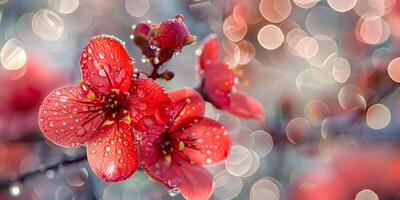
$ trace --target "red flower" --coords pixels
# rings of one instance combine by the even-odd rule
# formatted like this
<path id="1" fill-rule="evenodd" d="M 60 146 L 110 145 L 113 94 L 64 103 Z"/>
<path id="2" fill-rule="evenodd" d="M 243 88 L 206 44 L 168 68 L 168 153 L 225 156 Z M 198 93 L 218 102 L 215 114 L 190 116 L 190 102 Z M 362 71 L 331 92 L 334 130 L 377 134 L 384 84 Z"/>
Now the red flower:
<path id="1" fill-rule="evenodd" d="M 264 110 L 262 105 L 254 99 L 240 92 L 234 92 L 235 82 L 235 75 L 228 65 L 220 59 L 220 49 L 218 39 L 215 35 L 211 35 L 205 40 L 201 49 L 201 54 L 199 58 L 199 70 L 202 76 L 202 90 L 213 105 L 220 109 L 225 110 L 240 117 L 247 118 L 263 118 L 263 114 Z"/>
<path id="2" fill-rule="evenodd" d="M 205 106 L 204 101 L 200 95 L 196 91 L 186 88 L 179 90 L 173 91 L 169 93 L 175 105 L 175 109 L 176 113 L 173 122 L 166 132 L 162 134 L 158 133 L 148 134 L 141 139 L 140 144 L 140 152 L 141 164 L 144 170 L 152 177 L 170 188 L 177 188 L 186 199 L 195 200 L 199 200 L 208 199 L 212 191 L 212 175 L 201 165 L 207 165 L 219 162 L 226 158 L 230 147 L 230 138 L 228 133 L 221 124 L 211 119 L 203 117 Z"/>
<path id="3" fill-rule="evenodd" d="M 185 45 L 190 44 L 194 42 L 196 38 L 190 34 L 188 28 L 183 22 L 183 15 L 177 15 L 175 19 L 168 19 L 162 22 L 159 26 L 155 31 L 155 36 L 150 40 L 151 44 L 163 50 L 169 50 L 173 52 L 180 52 Z"/>
<path id="4" fill-rule="evenodd" d="M 122 43 L 112 36 L 103 35 L 93 37 L 82 53 L 80 63 L 83 80 L 79 86 L 67 86 L 57 89 L 45 98 L 39 112 L 39 125 L 45 137 L 58 145 L 65 147 L 76 147 L 87 142 L 87 153 L 89 164 L 96 174 L 106 181 L 121 181 L 132 175 L 137 167 L 138 161 L 134 134 L 138 131 L 143 132 L 161 132 L 165 130 L 165 125 L 170 123 L 173 115 L 173 109 L 171 100 L 160 85 L 151 79 L 143 78 L 132 78 L 133 70 L 132 62 Z"/>
<path id="5" fill-rule="evenodd" d="M 38 131 L 37 119 L 37 114 L 41 102 L 48 93 L 64 83 L 68 78 L 59 71 L 49 69 L 50 66 L 56 66 L 56 64 L 52 62 L 46 57 L 42 55 L 28 53 L 28 58 L 25 66 L 18 71 L 8 71 L 5 73 L 0 73 L 0 83 L 1 87 L 0 94 L 0 140 L 16 140 L 22 137 L 34 134 Z M 9 77 L 17 76 L 16 74 L 21 77 L 14 79 Z"/>
<path id="6" fill-rule="evenodd" d="M 299 177 L 294 186 L 292 194 L 289 199 L 296 200 L 317 200 L 322 199 L 330 200 L 355 199 L 357 193 L 365 189 L 370 189 L 379 196 L 379 199 L 398 199 L 400 179 L 400 157 L 396 145 L 392 146 L 395 149 L 387 151 L 389 148 L 385 149 L 386 151 L 380 151 L 376 149 L 382 145 L 380 144 L 369 146 L 365 148 L 357 149 L 347 148 L 341 149 L 337 148 L 336 153 L 328 163 L 321 163 L 319 166 L 308 171 L 303 175 Z"/>

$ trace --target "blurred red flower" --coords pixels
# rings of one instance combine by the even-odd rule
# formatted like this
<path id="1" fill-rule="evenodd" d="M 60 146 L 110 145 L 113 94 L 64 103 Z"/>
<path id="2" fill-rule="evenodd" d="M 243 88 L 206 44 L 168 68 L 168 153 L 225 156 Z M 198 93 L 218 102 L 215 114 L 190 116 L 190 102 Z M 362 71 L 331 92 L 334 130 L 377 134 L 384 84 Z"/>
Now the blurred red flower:
<path id="1" fill-rule="evenodd" d="M 373 148 L 366 148 L 358 149 L 344 148 L 334 155 L 331 161 L 309 171 L 299 177 L 294 188 L 290 199 L 297 200 L 315 200 L 319 199 L 330 200 L 341 200 L 354 199 L 359 192 L 366 189 L 371 190 L 381 199 L 397 199 L 399 191 L 398 185 L 400 184 L 400 157 L 397 150 L 388 151 L 388 148 L 383 151 L 374 151 Z"/>
<path id="2" fill-rule="evenodd" d="M 92 38 L 81 54 L 80 66 L 83 80 L 79 86 L 67 86 L 57 89 L 44 99 L 39 112 L 39 125 L 45 137 L 56 144 L 65 147 L 76 147 L 87 142 L 87 154 L 89 163 L 94 172 L 105 181 L 120 181 L 129 177 L 135 172 L 138 162 L 134 131 L 147 132 L 163 132 L 172 119 L 173 111 L 172 102 L 161 86 L 151 79 L 143 78 L 132 78 L 133 72 L 133 67 L 131 59 L 122 43 L 117 39 L 111 36 L 101 35 Z"/>
<path id="3" fill-rule="evenodd" d="M 31 134 L 37 133 L 38 128 L 36 120 L 38 110 L 41 102 L 48 93 L 67 81 L 67 77 L 60 72 L 52 70 L 50 66 L 55 66 L 55 64 L 48 59 L 38 54 L 28 54 L 28 58 L 25 65 L 22 69 L 15 71 L 8 71 L 0 74 L 0 82 L 1 86 L 0 95 L 0 140 L 16 140 Z M 15 73 L 20 73 L 16 79 L 10 77 Z"/>
<path id="4" fill-rule="evenodd" d="M 173 91 L 169 93 L 175 105 L 175 113 L 174 120 L 172 124 L 165 133 L 158 133 L 148 134 L 141 139 L 140 144 L 140 154 L 141 164 L 144 170 L 152 177 L 170 188 L 177 188 L 186 199 L 197 200 L 201 200 L 208 199 L 212 192 L 212 175 L 201 165 L 208 165 L 216 163 L 226 159 L 230 146 L 230 138 L 226 129 L 219 123 L 211 119 L 204 117 L 205 104 L 200 94 L 189 88 Z"/>
<path id="5" fill-rule="evenodd" d="M 206 38 L 201 49 L 201 54 L 199 58 L 199 71 L 202 76 L 202 90 L 212 104 L 218 108 L 229 112 L 240 117 L 247 118 L 263 118 L 264 108 L 259 102 L 243 93 L 234 91 L 235 81 L 235 75 L 228 65 L 220 59 L 220 48 L 218 39 L 214 34 Z"/>

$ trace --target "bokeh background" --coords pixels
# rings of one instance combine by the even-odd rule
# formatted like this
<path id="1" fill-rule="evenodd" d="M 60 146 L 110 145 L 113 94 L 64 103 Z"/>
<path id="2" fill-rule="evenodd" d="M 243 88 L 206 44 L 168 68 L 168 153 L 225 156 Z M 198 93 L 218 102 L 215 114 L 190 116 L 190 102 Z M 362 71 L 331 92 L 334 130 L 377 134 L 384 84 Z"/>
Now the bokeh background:
<path id="1" fill-rule="evenodd" d="M 158 23 L 179 13 L 184 15 L 184 21 L 198 40 L 194 45 L 187 46 L 166 65 L 176 75 L 172 81 L 159 81 L 168 91 L 185 86 L 197 87 L 200 82 L 196 72 L 197 58 L 196 51 L 205 37 L 211 33 L 216 33 L 220 37 L 225 61 L 231 65 L 241 83 L 238 89 L 256 98 L 264 105 L 266 121 L 244 120 L 217 109 L 207 103 L 206 115 L 221 122 L 228 127 L 233 141 L 230 155 L 226 161 L 208 169 L 214 174 L 214 190 L 212 199 L 292 200 L 391 200 L 400 199 L 400 166 L 399 125 L 400 104 L 398 86 L 400 79 L 400 62 L 398 46 L 400 34 L 400 1 L 394 0 L 114 0 L 0 0 L 0 199 L 54 199 L 58 200 L 115 199 L 182 199 L 180 195 L 151 180 L 139 170 L 132 178 L 120 183 L 106 184 L 92 173 L 85 159 L 78 159 L 85 154 L 85 148 L 65 149 L 56 146 L 42 137 L 37 125 L 37 111 L 43 98 L 52 90 L 62 85 L 75 84 L 80 80 L 79 57 L 84 46 L 92 36 L 100 34 L 112 34 L 126 42 L 126 46 L 130 54 L 136 61 L 135 67 L 145 72 L 151 69 L 143 60 L 139 50 L 130 40 L 131 26 L 140 21 L 149 20 Z"/>

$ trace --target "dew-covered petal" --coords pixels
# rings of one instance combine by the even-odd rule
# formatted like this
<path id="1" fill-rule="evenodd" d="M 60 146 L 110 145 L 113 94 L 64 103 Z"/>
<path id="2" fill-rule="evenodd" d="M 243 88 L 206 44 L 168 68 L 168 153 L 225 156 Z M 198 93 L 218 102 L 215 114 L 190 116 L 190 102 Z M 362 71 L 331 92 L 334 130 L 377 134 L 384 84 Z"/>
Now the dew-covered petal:
<path id="1" fill-rule="evenodd" d="M 86 92 L 81 87 L 75 86 L 66 86 L 57 89 L 50 93 L 44 100 L 39 110 L 38 122 L 41 130 L 46 138 L 58 145 L 65 147 L 75 147 L 80 145 L 93 138 L 96 134 L 96 130 L 103 122 L 102 114 L 97 111 L 92 112 L 90 106 L 93 106 L 95 101 L 90 101 L 87 97 Z"/>
<path id="2" fill-rule="evenodd" d="M 221 108 L 229 105 L 229 99 L 228 95 L 231 91 L 234 84 L 234 73 L 229 69 L 228 65 L 222 62 L 217 62 L 219 63 L 214 63 L 212 67 L 205 71 L 204 78 L 204 90 L 210 100 L 217 108 Z"/>
<path id="3" fill-rule="evenodd" d="M 134 133 L 130 125 L 121 121 L 111 125 L 103 126 L 99 131 L 99 136 L 88 142 L 87 153 L 88 161 L 92 170 L 96 173 L 95 174 L 107 182 L 113 182 L 125 180 L 131 176 L 136 170 L 138 165 L 136 144 L 134 141 Z"/>
<path id="4" fill-rule="evenodd" d="M 212 193 L 212 175 L 204 168 L 198 165 L 193 165 L 185 163 L 180 166 L 181 170 L 179 172 L 178 176 L 182 180 L 182 184 L 178 188 L 182 195 L 185 199 L 192 200 L 205 200 L 209 199 Z"/>
<path id="5" fill-rule="evenodd" d="M 230 105 L 223 109 L 233 114 L 243 118 L 257 118 L 261 119 L 263 118 L 264 110 L 263 106 L 256 100 L 245 94 L 239 92 L 237 93 L 233 93 L 230 97 Z"/>
<path id="6" fill-rule="evenodd" d="M 203 99 L 201 95 L 196 91 L 190 88 L 182 88 L 184 89 L 175 90 L 168 93 L 170 96 L 174 104 L 175 111 L 175 115 L 173 125 L 169 130 L 169 131 L 173 131 L 179 127 L 183 122 L 183 124 L 189 119 L 191 119 L 195 117 L 200 117 L 204 116 L 205 106 L 204 100 Z"/>
<path id="7" fill-rule="evenodd" d="M 171 137 L 178 138 L 183 142 L 177 149 L 176 153 L 182 154 L 182 157 L 190 158 L 190 162 L 194 162 L 201 165 L 208 165 L 217 163 L 226 159 L 230 148 L 230 137 L 228 132 L 223 125 L 218 122 L 208 118 L 204 118 L 200 119 L 196 119 L 192 124 L 189 124 L 184 128 L 180 130 L 175 133 L 171 134 Z M 191 140 L 195 143 L 185 142 Z"/>
<path id="8" fill-rule="evenodd" d="M 131 120 L 134 128 L 139 131 L 143 132 L 147 132 L 149 131 L 153 132 L 162 133 L 168 126 L 171 122 L 173 118 L 174 114 L 174 107 L 171 99 L 161 86 L 155 81 L 151 79 L 147 78 L 139 78 L 137 79 L 133 79 L 131 86 L 129 90 L 129 95 L 128 100 L 130 104 L 130 110 Z"/>
<path id="9" fill-rule="evenodd" d="M 212 34 L 213 35 L 208 36 L 204 41 L 201 48 L 201 53 L 199 59 L 199 63 L 201 71 L 202 70 L 207 70 L 208 68 L 213 66 L 213 63 L 217 62 L 220 58 L 220 48 L 218 38 L 216 35 Z"/>
<path id="10" fill-rule="evenodd" d="M 127 52 L 122 42 L 118 39 L 112 36 L 106 35 L 102 35 L 93 37 L 84 49 L 80 57 L 80 63 L 82 76 L 86 84 L 99 90 L 100 92 L 109 93 L 113 88 L 118 89 L 122 92 L 127 91 L 130 85 L 133 69 L 132 61 Z"/>
<path id="11" fill-rule="evenodd" d="M 146 135 L 140 142 L 140 154 L 141 166 L 149 176 L 170 188 L 177 188 L 186 199 L 194 199 L 199 200 L 208 199 L 212 191 L 212 177 L 208 171 L 201 166 L 194 163 L 189 163 L 177 154 L 173 154 L 169 156 L 163 155 L 159 148 L 162 141 L 162 136 L 158 134 L 154 135 Z"/>

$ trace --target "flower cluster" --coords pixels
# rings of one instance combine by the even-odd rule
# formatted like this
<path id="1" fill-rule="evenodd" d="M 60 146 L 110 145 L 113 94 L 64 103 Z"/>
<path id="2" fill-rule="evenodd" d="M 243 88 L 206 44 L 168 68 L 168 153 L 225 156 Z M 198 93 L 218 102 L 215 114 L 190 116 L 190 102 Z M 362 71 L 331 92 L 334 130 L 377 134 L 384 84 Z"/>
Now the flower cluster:
<path id="1" fill-rule="evenodd" d="M 217 163 L 226 159 L 230 146 L 230 135 L 222 124 L 204 116 L 205 104 L 202 95 L 189 87 L 167 92 L 154 80 L 163 76 L 146 76 L 142 73 L 134 73 L 133 62 L 125 48 L 124 43 L 112 36 L 102 35 L 92 38 L 83 50 L 80 59 L 82 78 L 79 85 L 64 86 L 55 90 L 45 98 L 39 112 L 39 125 L 45 137 L 61 147 L 78 147 L 86 143 L 88 162 L 95 174 L 107 182 L 122 181 L 131 176 L 139 166 L 151 177 L 172 189 L 178 189 L 186 199 L 208 199 L 212 191 L 212 176 L 203 166 Z M 170 19 L 158 24 L 139 23 L 133 28 L 134 41 L 157 70 L 160 63 L 168 61 L 174 53 L 182 50 L 183 46 L 193 42 L 195 37 L 191 35 L 183 21 L 183 17 L 179 15 L 174 19 Z M 224 70 L 231 74 L 228 68 L 221 61 L 202 64 L 205 75 L 205 91 L 214 104 L 231 112 L 246 117 L 253 117 L 248 112 L 255 110 L 258 117 L 262 112 L 262 107 L 258 106 L 252 110 L 240 111 L 233 109 L 236 103 L 247 105 L 252 101 L 240 93 L 229 94 L 234 82 L 228 84 L 229 88 L 221 86 L 221 80 L 216 80 L 211 77 L 219 73 L 226 75 L 217 65 L 221 65 Z M 215 44 L 215 38 L 205 43 L 206 49 L 210 42 Z M 230 82 L 234 75 L 228 75 Z M 216 87 L 217 92 L 213 92 L 212 87 Z M 228 103 L 219 98 L 227 98 Z M 214 71 L 209 75 L 208 68 Z"/>

